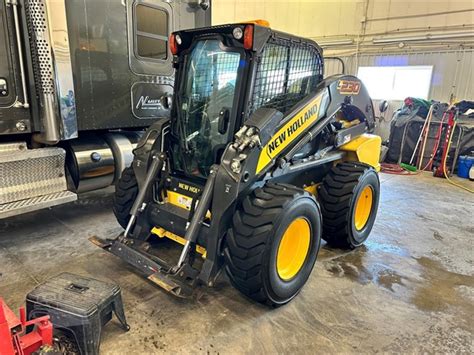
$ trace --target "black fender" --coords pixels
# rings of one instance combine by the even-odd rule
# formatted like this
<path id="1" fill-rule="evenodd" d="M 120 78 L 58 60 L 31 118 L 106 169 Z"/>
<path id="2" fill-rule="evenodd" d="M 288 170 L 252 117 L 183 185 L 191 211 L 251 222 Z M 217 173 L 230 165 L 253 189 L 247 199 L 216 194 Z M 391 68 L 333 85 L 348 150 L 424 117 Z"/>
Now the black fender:
<path id="1" fill-rule="evenodd" d="M 372 101 L 365 86 L 362 81 L 355 76 L 342 74 L 338 74 L 326 78 L 318 84 L 317 91 L 321 90 L 326 87 L 328 88 L 330 95 L 330 100 L 328 110 L 328 112 L 334 112 L 340 106 L 346 120 L 350 121 L 358 119 L 362 122 L 365 121 L 369 132 L 372 132 L 375 127 L 375 115 Z"/>

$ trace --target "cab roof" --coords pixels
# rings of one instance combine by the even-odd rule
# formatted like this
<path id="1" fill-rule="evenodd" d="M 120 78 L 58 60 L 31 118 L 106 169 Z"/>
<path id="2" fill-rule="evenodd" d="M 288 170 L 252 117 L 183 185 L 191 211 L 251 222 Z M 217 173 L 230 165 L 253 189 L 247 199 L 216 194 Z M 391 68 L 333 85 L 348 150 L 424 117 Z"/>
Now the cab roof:
<path id="1" fill-rule="evenodd" d="M 233 32 L 235 28 L 240 28 L 243 32 L 246 26 L 253 26 L 253 44 L 252 51 L 257 52 L 261 52 L 270 39 L 290 43 L 305 45 L 312 47 L 322 56 L 322 48 L 314 41 L 310 39 L 289 34 L 284 32 L 273 30 L 269 27 L 260 25 L 254 21 L 243 23 L 239 23 L 220 25 L 206 27 L 179 31 L 173 33 L 173 35 L 180 35 L 182 42 L 180 50 L 186 50 L 191 46 L 192 42 L 201 38 L 214 35 L 220 35 L 225 36 L 230 43 L 227 43 L 228 46 L 237 47 L 243 47 L 243 40 L 234 39 Z"/>

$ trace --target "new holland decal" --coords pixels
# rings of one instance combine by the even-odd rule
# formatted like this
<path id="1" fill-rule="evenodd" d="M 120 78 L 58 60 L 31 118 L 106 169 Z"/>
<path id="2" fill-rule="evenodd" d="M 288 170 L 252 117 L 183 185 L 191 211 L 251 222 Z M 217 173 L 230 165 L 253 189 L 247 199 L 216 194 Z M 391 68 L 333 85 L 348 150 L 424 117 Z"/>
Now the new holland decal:
<path id="1" fill-rule="evenodd" d="M 337 89 L 341 95 L 358 95 L 360 90 L 361 84 L 361 83 L 357 81 L 345 80 L 339 80 L 338 84 Z"/>
<path id="2" fill-rule="evenodd" d="M 297 138 L 310 126 L 317 120 L 321 102 L 323 95 L 320 95 L 312 101 L 275 133 L 269 141 L 263 148 L 260 154 L 256 169 L 256 173 L 258 173 L 263 169 L 286 147 Z"/>

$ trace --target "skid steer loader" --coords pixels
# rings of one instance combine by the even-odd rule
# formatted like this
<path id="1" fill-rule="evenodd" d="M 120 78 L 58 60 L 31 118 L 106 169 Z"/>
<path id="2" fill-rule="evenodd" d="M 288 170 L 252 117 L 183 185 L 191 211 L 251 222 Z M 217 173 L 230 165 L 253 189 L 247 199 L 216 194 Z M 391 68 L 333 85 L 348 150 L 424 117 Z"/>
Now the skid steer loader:
<path id="1" fill-rule="evenodd" d="M 373 105 L 364 85 L 353 75 L 337 75 L 323 79 L 323 51 L 314 41 L 275 31 L 258 21 L 174 32 L 168 40 L 177 72 L 173 96 L 160 99 L 163 105 L 171 105 L 171 118 L 158 121 L 151 126 L 136 147 L 132 166 L 125 170 L 116 188 L 114 210 L 117 219 L 126 231 L 114 240 L 92 238 L 93 242 L 139 269 L 150 280 L 179 297 L 188 297 L 199 283 L 212 287 L 221 271 L 225 270 L 232 284 L 251 299 L 275 306 L 285 304 L 298 294 L 310 275 L 317 257 L 322 238 L 333 247 L 356 248 L 366 240 L 374 224 L 379 200 L 378 162 L 381 138 L 370 133 L 375 126 Z M 180 244 L 176 258 L 170 261 L 160 256 L 160 238 L 169 238 Z"/>

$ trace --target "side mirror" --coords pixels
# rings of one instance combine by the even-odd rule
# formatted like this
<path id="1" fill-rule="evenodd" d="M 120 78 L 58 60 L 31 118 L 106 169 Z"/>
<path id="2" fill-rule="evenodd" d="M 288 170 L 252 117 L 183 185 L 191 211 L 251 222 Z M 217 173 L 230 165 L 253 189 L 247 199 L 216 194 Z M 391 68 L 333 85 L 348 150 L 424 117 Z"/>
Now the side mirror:
<path id="1" fill-rule="evenodd" d="M 210 5 L 209 0 L 201 0 L 200 2 L 200 6 L 204 11 L 208 9 Z"/>
<path id="2" fill-rule="evenodd" d="M 209 0 L 188 0 L 188 4 L 191 8 L 195 9 L 199 7 L 203 10 L 207 10 L 209 7 Z"/>
<path id="3" fill-rule="evenodd" d="M 381 113 L 385 112 L 388 108 L 389 105 L 387 100 L 384 100 L 380 102 L 379 106 L 379 110 Z"/>
<path id="4" fill-rule="evenodd" d="M 160 103 L 164 109 L 168 110 L 171 108 L 172 102 L 172 97 L 168 94 L 164 94 L 164 95 L 160 97 Z"/>
<path id="5" fill-rule="evenodd" d="M 229 108 L 225 107 L 221 109 L 220 113 L 219 111 L 218 127 L 218 131 L 220 134 L 224 134 L 226 133 L 228 128 L 230 115 L 230 111 Z"/>

